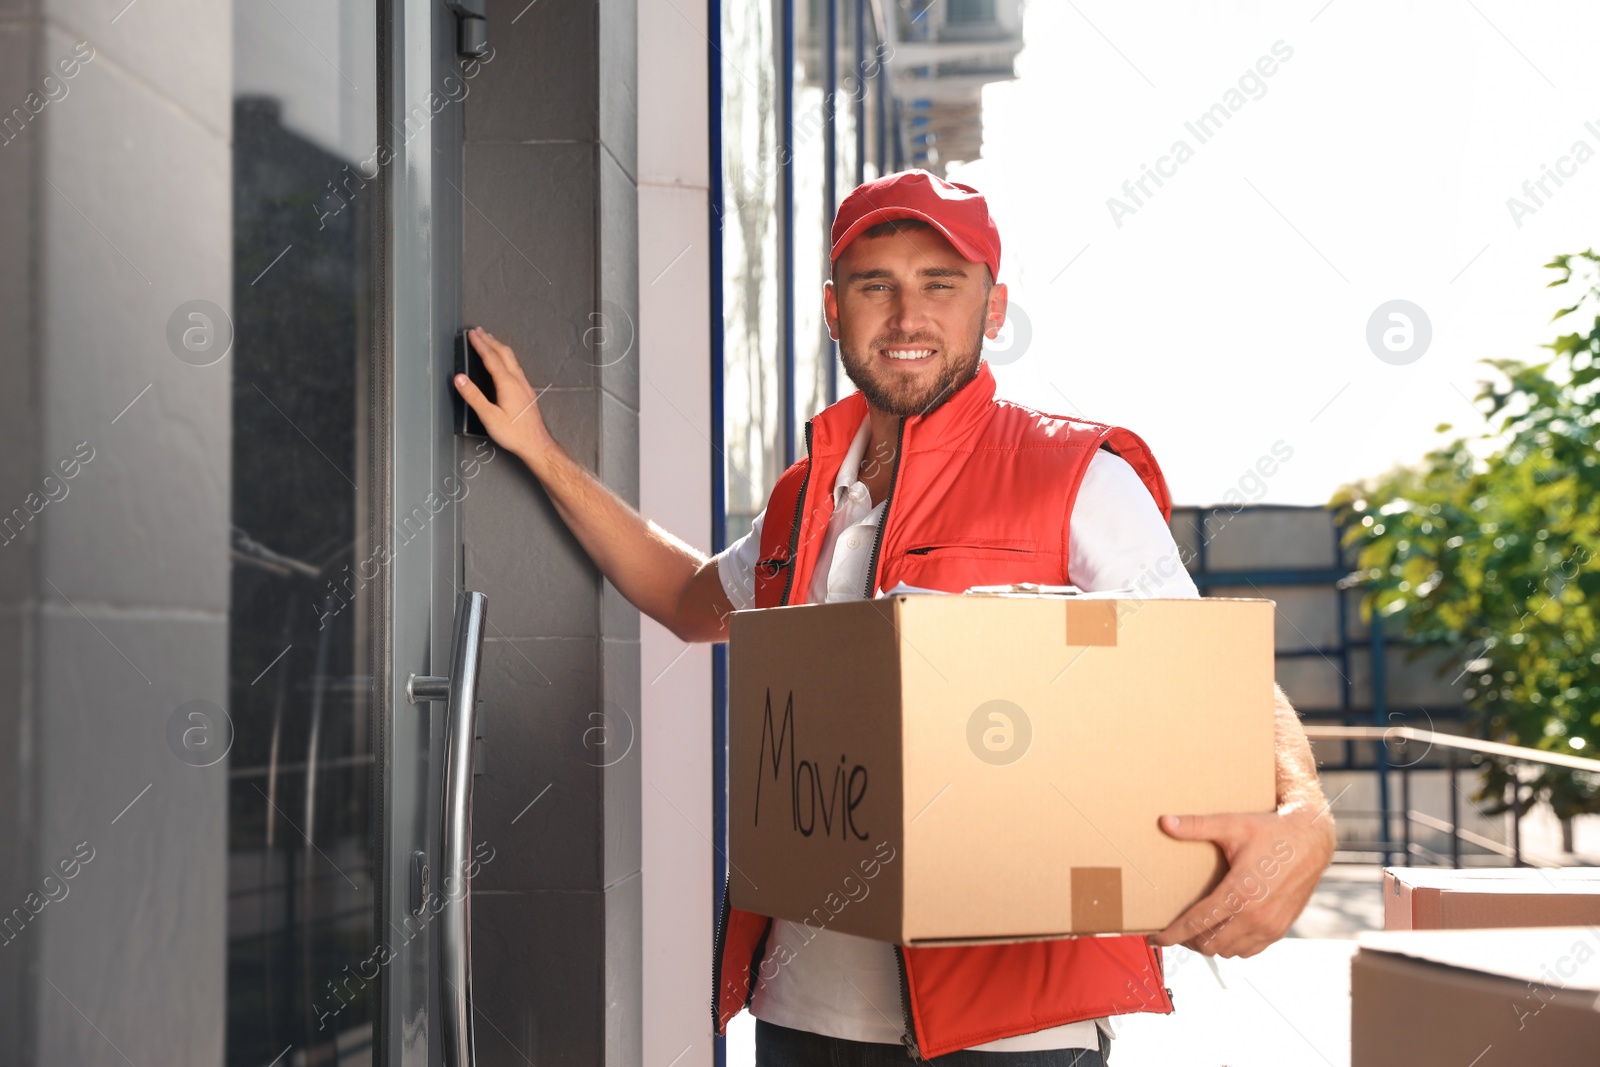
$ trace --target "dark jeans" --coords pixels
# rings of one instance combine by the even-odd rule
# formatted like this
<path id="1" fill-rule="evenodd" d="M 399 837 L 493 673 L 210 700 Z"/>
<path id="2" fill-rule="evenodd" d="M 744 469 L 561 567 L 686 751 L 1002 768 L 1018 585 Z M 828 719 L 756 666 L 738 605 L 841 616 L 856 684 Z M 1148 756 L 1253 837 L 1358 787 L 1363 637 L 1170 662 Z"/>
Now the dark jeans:
<path id="1" fill-rule="evenodd" d="M 906 1067 L 913 1063 L 904 1045 L 862 1042 L 830 1037 L 779 1026 L 756 1019 L 756 1067 Z M 1110 1049 L 1110 1038 L 1101 1030 L 1098 1050 L 1081 1049 L 1011 1052 L 960 1050 L 923 1061 L 936 1067 L 1106 1067 Z"/>

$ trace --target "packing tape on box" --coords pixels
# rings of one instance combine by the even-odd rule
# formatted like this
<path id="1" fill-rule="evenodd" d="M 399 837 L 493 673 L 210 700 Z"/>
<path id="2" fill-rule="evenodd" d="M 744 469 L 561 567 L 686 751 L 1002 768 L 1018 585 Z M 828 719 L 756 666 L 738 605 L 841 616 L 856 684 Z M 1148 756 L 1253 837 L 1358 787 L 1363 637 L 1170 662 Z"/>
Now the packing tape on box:
<path id="1" fill-rule="evenodd" d="M 1117 643 L 1117 603 L 1113 600 L 1087 600 L 1083 601 L 1068 601 L 1065 605 L 1066 618 L 1065 643 L 1069 646 L 1106 646 L 1115 647 Z"/>
<path id="2" fill-rule="evenodd" d="M 1071 920 L 1073 933 L 1117 932 L 1123 929 L 1121 868 L 1071 867 L 1070 872 Z"/>

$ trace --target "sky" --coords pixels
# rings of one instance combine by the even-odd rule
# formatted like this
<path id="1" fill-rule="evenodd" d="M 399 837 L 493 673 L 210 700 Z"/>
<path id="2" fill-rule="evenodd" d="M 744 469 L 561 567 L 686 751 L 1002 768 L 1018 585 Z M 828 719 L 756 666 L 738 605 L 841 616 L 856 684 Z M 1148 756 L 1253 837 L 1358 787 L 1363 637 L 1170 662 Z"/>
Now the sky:
<path id="1" fill-rule="evenodd" d="M 1032 0 L 1015 80 L 984 89 L 984 158 L 948 171 L 986 193 L 1004 241 L 999 279 L 1009 286 L 1014 318 L 991 356 L 1001 395 L 1044 410 L 1128 427 L 1150 444 L 1179 506 L 1247 501 L 1322 505 L 1339 486 L 1411 462 L 1450 438 L 1434 430 L 1442 422 L 1469 437 L 1491 428 L 1471 403 L 1490 358 L 1542 359 L 1559 328 L 1549 320 L 1572 287 L 1549 290 L 1551 256 L 1600 245 L 1600 67 L 1591 60 L 1600 32 L 1600 3 L 1553 0 L 1522 6 L 1503 0 L 1245 2 L 1113 4 L 1107 0 Z M 1266 456 L 1264 484 L 1246 476 Z"/>

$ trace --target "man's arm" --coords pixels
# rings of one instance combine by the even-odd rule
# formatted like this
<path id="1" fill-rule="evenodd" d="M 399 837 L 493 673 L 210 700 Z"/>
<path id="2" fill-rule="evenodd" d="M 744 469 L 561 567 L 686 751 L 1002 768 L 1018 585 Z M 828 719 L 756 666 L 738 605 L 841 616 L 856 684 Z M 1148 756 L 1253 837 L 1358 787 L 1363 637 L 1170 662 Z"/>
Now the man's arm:
<path id="1" fill-rule="evenodd" d="M 1321 788 L 1309 742 L 1297 715 L 1281 688 L 1275 685 L 1276 813 L 1162 816 L 1161 827 L 1178 839 L 1214 841 L 1222 850 L 1230 868 L 1216 889 L 1149 941 L 1168 946 L 1181 943 L 1202 954 L 1249 957 L 1283 936 L 1304 908 L 1332 857 L 1336 841 L 1333 816 Z"/>
<path id="2" fill-rule="evenodd" d="M 1280 814 L 1291 809 L 1308 809 L 1315 815 L 1327 814 L 1317 822 L 1324 827 L 1330 845 L 1334 839 L 1333 818 L 1322 789 L 1310 743 L 1299 717 L 1280 686 L 1275 684 L 1275 734 L 1277 801 Z"/>
<path id="3" fill-rule="evenodd" d="M 1333 817 L 1327 811 L 1310 746 L 1297 715 L 1280 687 L 1275 686 L 1276 812 L 1162 817 L 1162 829 L 1175 838 L 1217 842 L 1229 862 L 1229 870 L 1215 890 L 1149 940 L 1164 945 L 1183 943 L 1201 953 L 1251 956 L 1284 934 L 1303 909 L 1333 854 Z M 1079 489 L 1070 526 L 1069 569 L 1075 583 L 1088 590 L 1128 587 L 1135 597 L 1198 597 L 1200 593 L 1184 567 L 1182 555 L 1142 479 L 1124 459 L 1104 449 L 1094 454 Z"/>
<path id="4" fill-rule="evenodd" d="M 728 616 L 733 609 L 719 577 L 715 558 L 707 557 L 641 515 L 573 459 L 552 437 L 539 412 L 536 396 L 510 347 L 478 328 L 468 335 L 494 380 L 497 401 L 491 402 L 463 375 L 456 375 L 455 384 L 495 442 L 519 457 L 542 484 L 557 511 L 601 572 L 630 603 L 686 641 L 726 641 Z"/>

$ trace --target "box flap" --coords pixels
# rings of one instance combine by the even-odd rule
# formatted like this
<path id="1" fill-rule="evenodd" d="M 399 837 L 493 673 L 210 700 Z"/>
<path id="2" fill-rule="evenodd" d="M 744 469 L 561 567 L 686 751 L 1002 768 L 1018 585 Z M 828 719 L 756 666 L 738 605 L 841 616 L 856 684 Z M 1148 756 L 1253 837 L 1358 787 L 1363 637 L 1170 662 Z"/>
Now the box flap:
<path id="1" fill-rule="evenodd" d="M 1600 868 L 1588 867 L 1556 868 L 1489 868 L 1467 869 L 1403 867 L 1387 867 L 1384 871 L 1408 887 L 1477 892 L 1554 893 L 1600 893 Z"/>
<path id="2" fill-rule="evenodd" d="M 1600 872 L 1590 868 L 1552 869 L 1508 868 L 1461 870 L 1430 868 L 1386 868 L 1384 872 L 1384 926 L 1386 930 L 1566 926 L 1600 921 Z"/>
<path id="3" fill-rule="evenodd" d="M 1359 951 L 1386 953 L 1540 985 L 1555 984 L 1571 989 L 1600 993 L 1600 929 L 1592 927 L 1533 927 L 1457 930 L 1362 931 L 1357 937 Z"/>

